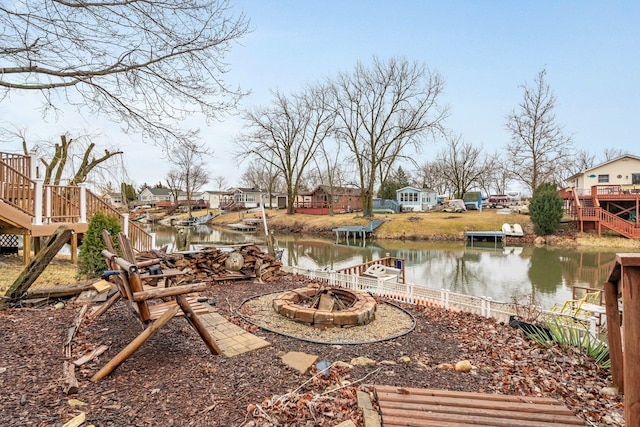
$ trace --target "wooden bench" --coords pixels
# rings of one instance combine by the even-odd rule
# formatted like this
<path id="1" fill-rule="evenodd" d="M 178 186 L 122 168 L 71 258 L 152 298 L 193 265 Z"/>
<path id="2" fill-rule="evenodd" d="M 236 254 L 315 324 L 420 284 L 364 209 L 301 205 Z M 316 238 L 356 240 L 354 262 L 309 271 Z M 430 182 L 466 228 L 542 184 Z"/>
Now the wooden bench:
<path id="1" fill-rule="evenodd" d="M 132 311 L 144 329 L 138 336 L 93 376 L 91 380 L 95 382 L 108 375 L 122 363 L 159 329 L 176 316 L 184 316 L 203 340 L 211 352 L 215 354 L 220 354 L 220 350 L 207 330 L 200 320 L 198 314 L 209 313 L 208 305 L 197 302 L 196 297 L 189 295 L 199 291 L 204 291 L 207 287 L 206 283 L 199 283 L 161 288 L 143 289 L 142 281 L 137 266 L 107 250 L 103 250 L 102 255 L 109 260 L 110 264 L 118 266 L 119 274 L 118 286 L 120 294 L 125 298 Z M 167 302 L 163 300 L 167 298 L 173 298 Z M 155 299 L 156 304 L 148 304 Z"/>

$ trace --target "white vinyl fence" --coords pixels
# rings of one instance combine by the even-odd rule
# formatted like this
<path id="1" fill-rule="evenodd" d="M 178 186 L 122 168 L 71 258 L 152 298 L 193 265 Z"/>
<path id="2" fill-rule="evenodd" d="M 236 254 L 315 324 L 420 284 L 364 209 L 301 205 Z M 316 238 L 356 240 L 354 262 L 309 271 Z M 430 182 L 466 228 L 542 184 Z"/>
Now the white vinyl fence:
<path id="1" fill-rule="evenodd" d="M 443 289 L 439 290 L 419 285 L 398 282 L 391 280 L 379 279 L 351 274 L 339 273 L 334 271 L 305 269 L 293 266 L 281 266 L 282 270 L 289 273 L 303 275 L 312 279 L 326 282 L 330 286 L 365 292 L 399 302 L 416 305 L 441 307 L 449 310 L 473 313 L 488 318 L 492 318 L 498 322 L 508 323 L 510 315 L 516 315 L 516 309 L 513 303 L 495 301 L 487 297 L 477 297 L 453 292 Z M 597 329 L 597 318 L 585 319 L 585 331 L 591 332 L 595 337 Z M 551 314 L 555 316 L 560 316 L 556 313 L 542 311 L 543 314 Z"/>

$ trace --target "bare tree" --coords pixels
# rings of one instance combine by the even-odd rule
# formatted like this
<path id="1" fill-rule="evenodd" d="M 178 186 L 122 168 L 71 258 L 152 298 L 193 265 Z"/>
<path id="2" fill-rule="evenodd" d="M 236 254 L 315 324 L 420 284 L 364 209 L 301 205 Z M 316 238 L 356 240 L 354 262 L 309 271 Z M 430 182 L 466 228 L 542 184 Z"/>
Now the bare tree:
<path id="1" fill-rule="evenodd" d="M 565 160 L 572 157 L 573 143 L 571 137 L 563 134 L 563 127 L 558 124 L 555 117 L 556 99 L 549 85 L 545 82 L 546 70 L 542 69 L 536 76 L 533 87 L 523 85 L 523 99 L 518 108 L 513 110 L 507 117 L 506 128 L 511 132 L 511 140 L 507 145 L 506 149 L 512 161 L 511 171 L 517 180 L 524 184 L 532 193 L 541 184 L 547 182 L 558 182 L 558 177 L 562 175 L 561 167 Z"/>
<path id="2" fill-rule="evenodd" d="M 177 2 L 139 0 L 134 1 L 17 0 L 0 4 L 0 25 L 3 40 L 0 52 L 0 101 L 12 93 L 29 91 L 41 93 L 44 113 L 67 103 L 79 109 L 111 119 L 129 130 L 139 131 L 157 143 L 188 139 L 192 133 L 180 129 L 180 124 L 186 116 L 198 113 L 212 119 L 234 107 L 244 93 L 225 82 L 223 76 L 229 68 L 224 59 L 232 44 L 249 31 L 247 18 L 241 13 L 234 14 L 229 0 L 185 0 Z"/>
<path id="3" fill-rule="evenodd" d="M 206 148 L 199 144 L 194 142 L 183 143 L 181 147 L 174 149 L 173 153 L 169 160 L 176 166 L 175 173 L 181 177 L 187 199 L 189 217 L 191 217 L 191 203 L 193 195 L 205 185 L 209 182 L 208 176 L 203 158 L 211 154 Z"/>
<path id="4" fill-rule="evenodd" d="M 237 156 L 240 160 L 249 159 L 253 161 L 258 160 L 264 164 L 273 166 L 283 177 L 287 190 L 287 214 L 293 214 L 299 186 L 306 170 L 320 145 L 332 129 L 333 117 L 327 106 L 328 94 L 326 88 L 319 86 L 308 86 L 305 91 L 288 97 L 276 91 L 271 106 L 257 108 L 244 114 L 248 125 L 248 131 L 237 140 L 238 148 Z"/>
<path id="5" fill-rule="evenodd" d="M 221 191 L 228 186 L 228 181 L 226 177 L 221 175 L 217 175 L 213 180 L 215 184 L 218 191 Z"/>
<path id="6" fill-rule="evenodd" d="M 450 195 L 451 191 L 451 188 L 449 183 L 440 172 L 440 167 L 437 161 L 432 161 L 430 162 L 426 162 L 421 165 L 416 172 L 417 177 L 413 182 L 414 185 L 420 188 L 430 188 L 437 192 L 437 194 L 445 194 Z"/>
<path id="7" fill-rule="evenodd" d="M 485 173 L 478 176 L 477 183 L 478 187 L 487 195 L 496 194 L 506 194 L 509 186 L 512 180 L 511 167 L 508 162 L 496 152 L 485 157 Z"/>
<path id="8" fill-rule="evenodd" d="M 479 186 L 480 178 L 487 174 L 489 162 L 482 155 L 482 149 L 474 146 L 469 143 L 465 143 L 460 136 L 450 135 L 446 137 L 446 146 L 440 153 L 437 159 L 440 174 L 448 183 L 456 198 L 462 198 L 464 194 L 475 186 Z"/>
<path id="9" fill-rule="evenodd" d="M 428 135 L 441 130 L 441 124 L 447 114 L 447 109 L 438 104 L 438 99 L 445 85 L 439 74 L 415 63 L 409 63 L 406 59 L 394 58 L 384 62 L 374 56 L 372 66 L 368 68 L 359 62 L 352 73 L 342 72 L 332 84 L 334 92 L 337 121 L 336 125 L 338 138 L 350 150 L 358 170 L 358 178 L 365 216 L 372 216 L 372 202 L 376 182 L 384 182 L 396 160 L 408 154 L 407 150 L 411 147 L 419 149 Z"/>
<path id="10" fill-rule="evenodd" d="M 170 194 L 173 196 L 173 199 L 176 206 L 178 205 L 178 199 L 180 194 L 184 187 L 183 176 L 181 172 L 176 169 L 171 169 L 167 174 L 165 181 Z"/>
<path id="11" fill-rule="evenodd" d="M 43 167 L 41 173 L 39 167 L 39 176 L 44 180 L 44 184 L 61 185 L 65 180 L 67 185 L 76 185 L 86 182 L 91 174 L 96 174 L 103 166 L 108 165 L 112 159 L 124 153 L 118 149 L 104 149 L 104 153 L 95 155 L 96 143 L 92 141 L 93 135 L 82 135 L 72 139 L 68 134 L 61 135 L 58 143 L 43 142 L 35 143 L 30 148 L 26 138 L 26 132 L 22 130 L 12 134 L 22 139 L 22 148 L 25 155 L 36 155 Z"/>
<path id="12" fill-rule="evenodd" d="M 603 153 L 603 162 L 606 162 L 628 154 L 631 154 L 627 151 L 622 149 L 612 148 L 606 148 Z"/>
<path id="13" fill-rule="evenodd" d="M 343 169 L 341 159 L 342 156 L 340 144 L 331 144 L 332 141 L 326 140 L 319 146 L 318 154 L 314 159 L 317 185 L 328 185 L 329 193 L 328 207 L 330 216 L 334 216 L 334 199 L 335 189 L 341 185 L 344 178 Z"/>

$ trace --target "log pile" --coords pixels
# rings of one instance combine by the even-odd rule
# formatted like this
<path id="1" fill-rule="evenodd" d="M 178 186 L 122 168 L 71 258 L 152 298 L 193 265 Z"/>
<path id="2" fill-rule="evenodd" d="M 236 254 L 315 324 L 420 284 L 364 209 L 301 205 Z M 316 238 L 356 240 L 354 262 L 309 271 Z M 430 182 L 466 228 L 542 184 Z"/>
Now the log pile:
<path id="1" fill-rule="evenodd" d="M 176 268 L 186 273 L 181 278 L 180 282 L 233 280 L 242 279 L 259 278 L 264 281 L 268 281 L 284 274 L 280 268 L 282 264 L 272 256 L 263 252 L 256 245 L 245 245 L 232 252 L 223 251 L 216 248 L 210 248 L 196 252 L 184 252 L 166 253 L 159 251 L 150 251 L 138 253 L 138 258 L 161 258 L 161 270 Z M 241 254 L 243 262 L 238 271 L 229 270 L 227 260 L 231 255 L 237 253 Z"/>

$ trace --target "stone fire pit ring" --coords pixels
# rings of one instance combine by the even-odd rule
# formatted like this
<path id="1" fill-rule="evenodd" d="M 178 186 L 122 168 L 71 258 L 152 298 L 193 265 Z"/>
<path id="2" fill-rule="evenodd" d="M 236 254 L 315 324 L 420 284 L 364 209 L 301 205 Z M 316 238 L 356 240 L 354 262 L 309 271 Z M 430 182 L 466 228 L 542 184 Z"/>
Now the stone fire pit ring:
<path id="1" fill-rule="evenodd" d="M 375 316 L 377 303 L 371 295 L 338 288 L 305 287 L 285 292 L 273 300 L 273 308 L 278 314 L 294 321 L 317 327 L 343 327 L 365 325 L 374 320 Z M 338 298 L 346 304 L 346 308 L 332 311 L 304 306 L 304 302 L 312 299 L 322 292 L 327 292 Z"/>

